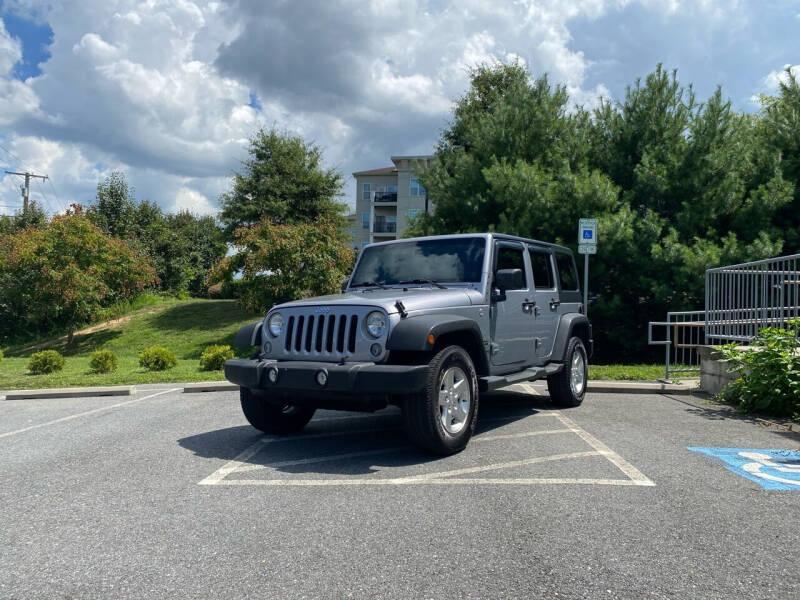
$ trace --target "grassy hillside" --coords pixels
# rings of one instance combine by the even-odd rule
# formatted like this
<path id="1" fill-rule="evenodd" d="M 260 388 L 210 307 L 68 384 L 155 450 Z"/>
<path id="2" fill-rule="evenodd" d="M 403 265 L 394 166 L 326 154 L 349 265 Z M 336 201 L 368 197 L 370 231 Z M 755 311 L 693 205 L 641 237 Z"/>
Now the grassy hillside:
<path id="1" fill-rule="evenodd" d="M 212 344 L 233 344 L 234 335 L 240 326 L 261 319 L 260 315 L 245 312 L 233 300 L 184 300 L 150 297 L 146 301 L 136 304 L 139 308 L 114 320 L 87 328 L 77 333 L 72 347 L 66 348 L 66 336 L 3 348 L 6 357 L 0 361 L 0 390 L 72 386 L 83 386 L 219 380 L 224 379 L 222 371 L 199 371 L 199 357 L 205 347 Z M 663 376 L 663 365 L 590 365 L 590 379 L 656 379 Z M 175 368 L 160 372 L 148 372 L 138 366 L 138 354 L 142 349 L 152 345 L 162 345 L 172 350 L 178 358 L 178 364 Z M 66 357 L 64 371 L 47 375 L 30 375 L 27 371 L 28 359 L 31 353 L 46 348 L 56 349 Z M 89 371 L 89 359 L 92 352 L 98 349 L 110 349 L 119 356 L 119 367 L 115 372 L 107 374 L 94 374 Z"/>
<path id="2" fill-rule="evenodd" d="M 260 315 L 245 312 L 233 300 L 197 300 L 159 299 L 158 301 L 107 323 L 90 327 L 76 334 L 73 346 L 66 348 L 66 337 L 4 348 L 5 357 L 0 363 L 0 389 L 15 389 L 72 386 L 82 386 L 187 381 L 201 381 L 223 379 L 222 372 L 199 371 L 199 357 L 205 347 L 212 344 L 233 344 L 234 335 L 240 326 L 260 319 Z M 178 358 L 178 364 L 175 368 L 160 372 L 147 372 L 138 366 L 138 352 L 150 345 L 162 345 L 172 350 Z M 29 354 L 46 347 L 58 350 L 65 356 L 66 362 L 63 372 L 46 375 L 31 375 L 26 372 Z M 98 349 L 110 349 L 119 356 L 119 367 L 115 372 L 107 374 L 92 374 L 89 369 L 89 359 L 92 352 Z"/>

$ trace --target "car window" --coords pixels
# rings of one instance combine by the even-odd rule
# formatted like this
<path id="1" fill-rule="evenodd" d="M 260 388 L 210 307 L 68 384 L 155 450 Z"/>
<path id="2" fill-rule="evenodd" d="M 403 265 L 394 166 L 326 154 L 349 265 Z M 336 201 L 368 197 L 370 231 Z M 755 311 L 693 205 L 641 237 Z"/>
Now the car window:
<path id="1" fill-rule="evenodd" d="M 507 269 L 521 269 L 523 277 L 523 286 L 515 289 L 527 289 L 528 287 L 525 268 L 522 247 L 499 246 L 497 250 L 497 257 L 496 270 Z"/>
<path id="2" fill-rule="evenodd" d="M 555 288 L 549 252 L 545 251 L 530 249 L 529 254 L 531 261 L 535 289 L 542 289 L 551 290 Z"/>
<path id="3" fill-rule="evenodd" d="M 579 290 L 577 273 L 573 258 L 570 254 L 559 252 L 555 253 L 560 287 L 562 291 L 575 291 Z"/>
<path id="4" fill-rule="evenodd" d="M 482 237 L 463 237 L 465 238 L 433 239 L 397 242 L 372 246 L 365 248 L 351 280 L 351 287 L 366 282 L 378 282 L 386 285 L 419 279 L 429 279 L 442 283 L 452 283 L 461 282 L 472 283 L 481 281 L 486 244 L 486 239 Z"/>

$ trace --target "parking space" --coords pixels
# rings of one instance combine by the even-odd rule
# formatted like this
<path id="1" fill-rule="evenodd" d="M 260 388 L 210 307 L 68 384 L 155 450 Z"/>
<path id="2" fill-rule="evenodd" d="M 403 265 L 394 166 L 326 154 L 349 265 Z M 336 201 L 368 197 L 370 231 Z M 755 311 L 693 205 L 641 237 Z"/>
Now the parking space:
<path id="1" fill-rule="evenodd" d="M 293 438 L 267 437 L 258 440 L 235 458 L 201 481 L 201 485 L 319 486 L 352 485 L 525 485 L 548 484 L 633 485 L 653 486 L 653 482 L 626 460 L 559 411 L 542 409 L 516 415 L 484 417 L 467 450 L 455 456 L 437 460 L 420 460 L 419 452 L 408 446 L 394 421 L 373 422 L 365 429 L 363 420 L 343 419 L 336 431 L 298 436 Z M 524 383 L 515 389 L 520 393 L 538 396 L 538 390 Z"/>
<path id="2" fill-rule="evenodd" d="M 800 594 L 795 548 L 800 547 L 800 494 L 767 488 L 730 470 L 698 448 L 775 449 L 784 457 L 800 447 L 798 437 L 737 416 L 725 408 L 694 399 L 663 396 L 591 395 L 580 409 L 554 411 L 542 386 L 526 384 L 483 398 L 476 434 L 466 451 L 447 458 L 424 456 L 405 441 L 397 409 L 365 414 L 320 411 L 300 436 L 265 436 L 246 425 L 234 393 L 181 394 L 173 388 L 140 389 L 134 397 L 0 402 L 0 598 L 325 597 L 792 598 Z M 792 477 L 793 462 L 774 463 L 782 477 Z"/>

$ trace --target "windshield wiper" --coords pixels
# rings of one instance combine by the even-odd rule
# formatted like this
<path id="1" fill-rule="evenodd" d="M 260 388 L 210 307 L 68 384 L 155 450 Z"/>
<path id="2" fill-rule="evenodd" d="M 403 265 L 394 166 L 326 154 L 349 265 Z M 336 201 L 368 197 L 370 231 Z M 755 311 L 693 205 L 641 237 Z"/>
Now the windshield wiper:
<path id="1" fill-rule="evenodd" d="M 397 284 L 421 284 L 426 283 L 434 286 L 441 289 L 447 289 L 445 286 L 433 280 L 429 279 L 415 279 L 413 280 L 401 281 Z"/>
<path id="2" fill-rule="evenodd" d="M 349 285 L 350 288 L 361 287 L 378 287 L 381 289 L 388 289 L 383 283 L 370 281 L 365 281 L 354 284 Z"/>

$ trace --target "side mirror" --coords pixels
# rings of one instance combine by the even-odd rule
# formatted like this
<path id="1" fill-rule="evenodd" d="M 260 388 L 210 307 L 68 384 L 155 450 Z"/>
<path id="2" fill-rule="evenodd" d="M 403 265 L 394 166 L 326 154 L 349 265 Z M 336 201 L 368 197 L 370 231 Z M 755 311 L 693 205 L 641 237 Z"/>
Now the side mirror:
<path id="1" fill-rule="evenodd" d="M 496 272 L 495 277 L 495 286 L 502 291 L 524 288 L 524 278 L 522 270 L 518 268 L 513 269 L 501 269 Z"/>
<path id="2" fill-rule="evenodd" d="M 343 281 L 341 285 L 341 292 L 344 293 L 345 293 L 349 284 L 350 279 L 348 278 Z"/>

